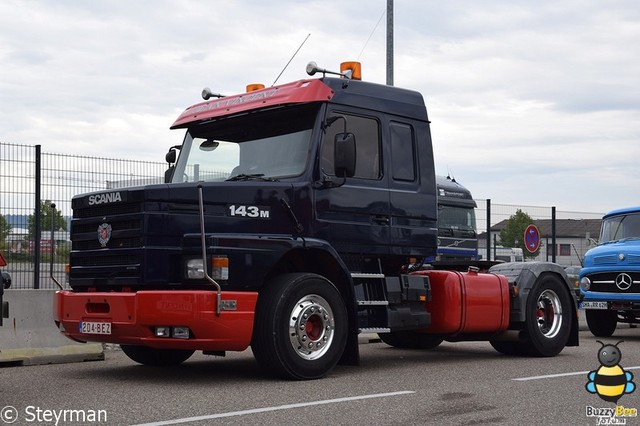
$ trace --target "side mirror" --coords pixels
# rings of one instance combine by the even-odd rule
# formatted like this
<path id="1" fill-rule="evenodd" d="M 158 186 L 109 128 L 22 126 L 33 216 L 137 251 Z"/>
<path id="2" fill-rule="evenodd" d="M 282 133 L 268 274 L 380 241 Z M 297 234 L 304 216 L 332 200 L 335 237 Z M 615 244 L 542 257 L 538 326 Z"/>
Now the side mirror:
<path id="1" fill-rule="evenodd" d="M 164 183 L 170 183 L 172 179 L 173 175 L 175 171 L 175 164 L 177 156 L 176 150 L 182 147 L 178 145 L 179 146 L 174 146 L 170 148 L 165 157 L 166 162 L 170 164 L 164 175 Z"/>
<path id="2" fill-rule="evenodd" d="M 356 148 L 355 135 L 352 133 L 345 132 L 336 134 L 334 141 L 334 168 L 335 176 L 340 177 L 352 177 L 355 175 L 356 163 Z"/>
<path id="3" fill-rule="evenodd" d="M 167 163 L 172 164 L 176 162 L 176 150 L 173 148 L 171 148 L 167 153 L 165 156 L 165 159 Z"/>
<path id="4" fill-rule="evenodd" d="M 1 279 L 2 289 L 6 289 L 10 288 L 12 281 L 10 274 L 6 272 L 1 272 Z"/>

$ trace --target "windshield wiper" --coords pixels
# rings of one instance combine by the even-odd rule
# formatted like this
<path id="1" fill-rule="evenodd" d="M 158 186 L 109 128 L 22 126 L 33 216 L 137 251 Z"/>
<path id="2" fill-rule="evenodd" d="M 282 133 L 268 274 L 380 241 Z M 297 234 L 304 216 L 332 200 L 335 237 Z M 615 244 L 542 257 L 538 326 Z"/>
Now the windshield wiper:
<path id="1" fill-rule="evenodd" d="M 631 236 L 633 237 L 626 237 L 619 240 L 620 242 L 627 241 L 640 240 L 640 237 L 636 236 Z"/>
<path id="2" fill-rule="evenodd" d="M 251 180 L 270 181 L 276 181 L 276 179 L 265 177 L 264 178 L 264 174 L 260 173 L 261 174 L 240 174 L 226 179 L 226 181 L 247 181 Z"/>

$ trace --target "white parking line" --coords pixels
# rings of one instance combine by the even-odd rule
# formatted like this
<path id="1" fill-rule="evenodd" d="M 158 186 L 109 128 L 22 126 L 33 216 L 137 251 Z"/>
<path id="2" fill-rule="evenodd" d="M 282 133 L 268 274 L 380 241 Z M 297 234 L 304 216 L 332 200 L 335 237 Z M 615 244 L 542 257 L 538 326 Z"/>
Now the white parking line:
<path id="1" fill-rule="evenodd" d="M 524 381 L 537 380 L 553 378 L 560 377 L 580 375 L 586 375 L 591 371 L 584 371 L 580 372 L 564 373 L 557 374 L 537 376 L 526 377 L 520 378 L 514 378 L 511 380 L 518 381 Z M 627 370 L 640 369 L 640 366 L 635 366 L 631 367 L 622 367 L 625 371 Z M 594 368 L 595 371 L 598 368 Z"/>
<path id="2" fill-rule="evenodd" d="M 133 426 L 159 426 L 179 424 L 191 422 L 215 419 L 253 414 L 283 410 L 305 407 L 338 403 L 354 401 L 375 398 L 395 396 L 415 393 L 415 391 L 398 391 L 396 392 L 373 394 L 349 397 L 301 403 L 289 404 L 284 405 L 229 412 L 210 415 L 199 416 L 156 422 L 140 424 Z"/>

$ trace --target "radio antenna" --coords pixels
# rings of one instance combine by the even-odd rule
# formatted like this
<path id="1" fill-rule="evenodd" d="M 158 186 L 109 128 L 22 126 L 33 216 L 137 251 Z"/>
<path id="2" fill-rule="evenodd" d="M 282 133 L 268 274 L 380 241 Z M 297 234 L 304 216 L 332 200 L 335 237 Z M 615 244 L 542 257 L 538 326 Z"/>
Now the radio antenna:
<path id="1" fill-rule="evenodd" d="M 284 67 L 273 83 L 272 86 L 274 86 L 283 73 L 297 54 L 310 36 L 310 33 L 309 33 L 290 59 Z"/>
<path id="2" fill-rule="evenodd" d="M 385 9 L 370 34 L 358 56 L 356 60 L 359 61 L 370 40 L 375 32 L 386 12 L 386 9 Z"/>

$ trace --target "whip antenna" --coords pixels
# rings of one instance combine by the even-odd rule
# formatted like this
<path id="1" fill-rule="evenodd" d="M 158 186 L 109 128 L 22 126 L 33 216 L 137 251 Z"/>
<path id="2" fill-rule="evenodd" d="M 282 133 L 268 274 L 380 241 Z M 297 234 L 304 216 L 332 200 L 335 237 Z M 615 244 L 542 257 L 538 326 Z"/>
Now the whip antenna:
<path id="1" fill-rule="evenodd" d="M 294 58 L 305 43 L 310 36 L 310 33 L 309 33 L 290 59 L 277 77 L 274 81 L 272 85 L 273 86 L 274 86 L 283 73 Z"/>

